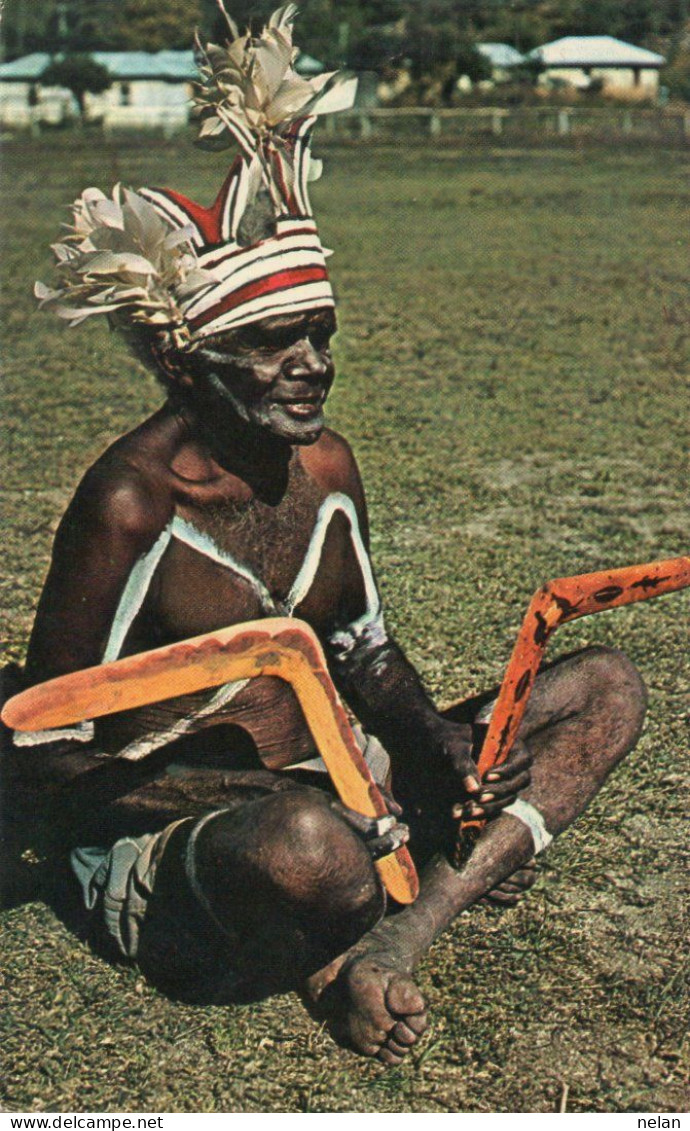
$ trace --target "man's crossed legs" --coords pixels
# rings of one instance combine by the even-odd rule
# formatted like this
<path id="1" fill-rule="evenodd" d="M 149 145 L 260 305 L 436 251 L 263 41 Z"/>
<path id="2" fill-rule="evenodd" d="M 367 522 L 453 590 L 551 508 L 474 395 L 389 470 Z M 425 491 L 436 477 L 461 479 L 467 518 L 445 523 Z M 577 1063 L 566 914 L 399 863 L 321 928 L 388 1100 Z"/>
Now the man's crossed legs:
<path id="1" fill-rule="evenodd" d="M 426 1028 L 425 1004 L 410 975 L 431 944 L 459 912 L 492 891 L 511 901 L 530 880 L 519 875 L 535 853 L 535 835 L 519 815 L 494 815 L 504 804 L 500 779 L 485 788 L 494 794 L 485 807 L 494 814 L 465 868 L 457 872 L 440 852 L 424 867 L 419 900 L 399 913 L 385 918 L 385 896 L 367 848 L 325 791 L 298 784 L 281 774 L 271 789 L 260 789 L 259 780 L 250 801 L 233 795 L 232 774 L 226 775 L 228 808 L 181 828 L 171 837 L 161 865 L 157 904 L 175 902 L 215 930 L 226 944 L 227 960 L 237 977 L 277 989 L 302 985 L 314 1008 L 330 1018 L 336 1035 L 359 1052 L 392 1064 L 400 1062 Z M 533 757 L 531 783 L 521 796 L 552 836 L 558 835 L 583 811 L 618 762 L 633 748 L 641 732 L 646 706 L 646 689 L 632 664 L 618 651 L 595 646 L 560 660 L 539 673 L 519 735 Z M 159 961 L 155 946 L 147 957 L 147 938 L 156 936 L 144 925 L 139 959 L 144 967 Z M 448 843 L 449 810 L 446 806 L 437 844 Z M 448 712 L 455 720 L 464 717 L 462 704 Z"/>

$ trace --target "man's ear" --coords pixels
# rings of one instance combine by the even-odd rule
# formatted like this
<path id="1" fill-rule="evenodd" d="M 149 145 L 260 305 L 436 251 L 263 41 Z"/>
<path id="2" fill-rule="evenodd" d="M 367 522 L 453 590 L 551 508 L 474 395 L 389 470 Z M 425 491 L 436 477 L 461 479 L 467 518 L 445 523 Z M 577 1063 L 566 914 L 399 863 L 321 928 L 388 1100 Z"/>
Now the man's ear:
<path id="1" fill-rule="evenodd" d="M 191 388 L 194 383 L 193 377 L 188 372 L 183 363 L 184 354 L 179 351 L 154 341 L 151 347 L 152 354 L 156 364 L 166 379 L 173 385 L 180 388 Z"/>

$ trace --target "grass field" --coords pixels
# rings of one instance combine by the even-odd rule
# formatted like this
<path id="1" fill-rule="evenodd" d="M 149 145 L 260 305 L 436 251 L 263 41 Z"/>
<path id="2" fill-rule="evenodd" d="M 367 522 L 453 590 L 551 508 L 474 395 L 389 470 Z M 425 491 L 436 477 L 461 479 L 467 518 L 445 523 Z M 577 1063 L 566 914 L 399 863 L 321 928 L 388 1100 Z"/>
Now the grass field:
<path id="1" fill-rule="evenodd" d="M 547 151 L 402 152 L 340 148 L 326 152 L 326 175 L 313 192 L 325 243 L 337 249 L 331 269 L 340 299 L 339 380 L 332 397 L 330 422 L 348 435 L 362 464 L 372 515 L 374 553 L 391 624 L 438 699 L 447 701 L 498 682 L 528 597 L 548 577 L 687 553 L 687 351 L 690 311 L 686 287 L 687 157 L 680 153 Z M 622 646 L 639 665 L 650 688 L 649 722 L 637 750 L 581 821 L 545 856 L 538 886 L 522 906 L 503 914 L 475 908 L 436 945 L 419 974 L 434 1017 L 431 1032 L 409 1065 L 389 1071 L 340 1050 L 289 994 L 247 1007 L 195 1007 L 172 1002 L 146 984 L 135 969 L 110 967 L 85 948 L 40 901 L 13 907 L 2 915 L 1 1105 L 9 1110 L 334 1112 L 555 1111 L 566 1093 L 570 1111 L 681 1111 L 687 1107 L 689 1070 L 687 969 L 689 847 L 687 833 L 688 594 L 576 622 L 557 638 L 553 653 L 596 641 Z M 31 283 L 50 277 L 48 245 L 67 216 L 64 206 L 87 184 L 167 184 L 211 198 L 224 160 L 169 143 L 115 145 L 105 152 L 88 143 L 8 146 L 4 160 L 4 573 L 0 610 L 9 658 L 22 659 L 57 520 L 81 472 L 110 441 L 158 405 L 159 392 L 100 325 L 69 332 L 32 308 Z"/>

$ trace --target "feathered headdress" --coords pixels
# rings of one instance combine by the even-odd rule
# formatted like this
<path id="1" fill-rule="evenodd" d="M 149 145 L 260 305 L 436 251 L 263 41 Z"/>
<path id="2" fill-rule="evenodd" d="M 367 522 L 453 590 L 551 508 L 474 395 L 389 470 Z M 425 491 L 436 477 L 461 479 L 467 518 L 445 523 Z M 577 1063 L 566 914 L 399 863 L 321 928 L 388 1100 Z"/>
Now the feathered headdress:
<path id="1" fill-rule="evenodd" d="M 37 283 L 36 296 L 75 324 L 92 314 L 122 310 L 129 320 L 174 329 L 176 344 L 194 345 L 211 335 L 273 315 L 335 305 L 322 248 L 312 214 L 306 185 L 321 171 L 310 157 L 310 136 L 318 115 L 351 107 L 357 80 L 334 72 L 307 80 L 295 73 L 292 25 L 297 9 L 293 3 L 276 10 L 259 36 L 240 35 L 221 0 L 217 0 L 229 28 L 226 45 L 196 43 L 200 79 L 195 96 L 195 111 L 201 120 L 199 142 L 215 149 L 237 142 L 240 150 L 212 207 L 204 208 L 171 189 L 116 190 L 111 201 L 96 189 L 87 190 L 73 205 L 74 223 L 64 243 L 53 245 L 61 288 L 55 291 Z"/>

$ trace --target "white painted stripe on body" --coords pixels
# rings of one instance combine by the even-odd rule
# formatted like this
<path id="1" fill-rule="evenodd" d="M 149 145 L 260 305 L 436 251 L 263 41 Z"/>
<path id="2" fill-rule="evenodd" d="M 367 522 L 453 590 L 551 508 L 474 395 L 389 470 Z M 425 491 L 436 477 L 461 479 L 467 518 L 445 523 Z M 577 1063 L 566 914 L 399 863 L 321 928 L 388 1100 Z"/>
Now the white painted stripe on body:
<path id="1" fill-rule="evenodd" d="M 208 534 L 200 531 L 192 524 L 177 516 L 172 520 L 171 529 L 173 536 L 205 556 L 226 567 L 249 583 L 258 595 L 265 613 L 269 615 L 275 615 L 276 605 L 264 583 L 257 577 L 249 567 L 240 563 L 228 552 L 220 548 Z"/>
<path id="2" fill-rule="evenodd" d="M 241 692 L 250 680 L 244 679 L 223 684 L 211 699 L 197 711 L 179 719 L 170 727 L 163 731 L 152 731 L 136 739 L 117 753 L 116 757 L 127 760 L 138 761 L 157 749 L 189 732 L 201 721 L 227 705 Z"/>
<path id="3" fill-rule="evenodd" d="M 249 584 L 257 595 L 265 614 L 272 616 L 280 612 L 264 583 L 250 569 L 218 546 L 210 536 L 176 515 L 148 551 L 133 566 L 121 596 L 103 657 L 103 663 L 117 659 L 132 625 L 142 606 L 158 565 L 173 538 L 230 570 Z M 284 607 L 289 616 L 308 594 L 316 578 L 331 520 L 336 513 L 343 513 L 349 522 L 351 541 L 363 577 L 366 607 L 364 614 L 348 628 L 356 630 L 380 617 L 381 605 L 370 562 L 360 531 L 356 510 L 351 499 L 342 493 L 332 493 L 320 505 L 304 561 L 291 588 Z M 139 737 L 118 752 L 117 757 L 134 762 L 188 732 L 206 718 L 225 707 L 247 685 L 248 679 L 223 684 L 206 704 L 190 715 L 179 719 L 163 731 L 153 731 Z M 94 722 L 86 721 L 74 727 L 32 732 L 14 732 L 14 745 L 28 747 L 62 739 L 90 742 L 94 735 Z"/>
<path id="4" fill-rule="evenodd" d="M 324 500 L 320 507 L 305 559 L 295 580 L 285 603 L 288 615 L 292 615 L 293 610 L 305 598 L 313 583 L 319 566 L 328 529 L 333 516 L 339 512 L 343 513 L 349 521 L 352 545 L 361 571 L 365 590 L 366 610 L 364 616 L 355 623 L 374 618 L 380 612 L 381 604 L 376 586 L 370 561 L 360 531 L 356 509 L 351 499 L 343 493 L 332 493 Z"/>
<path id="5" fill-rule="evenodd" d="M 156 569 L 171 540 L 172 523 L 168 523 L 151 548 L 136 562 L 131 571 L 119 602 L 103 656 L 102 663 L 108 663 L 118 658 L 128 632 L 142 605 Z"/>
<path id="6" fill-rule="evenodd" d="M 29 747 L 62 740 L 74 741 L 85 743 L 92 741 L 94 734 L 94 725 L 92 721 L 88 720 L 74 726 L 36 731 L 14 731 L 12 742 L 15 747 Z"/>

